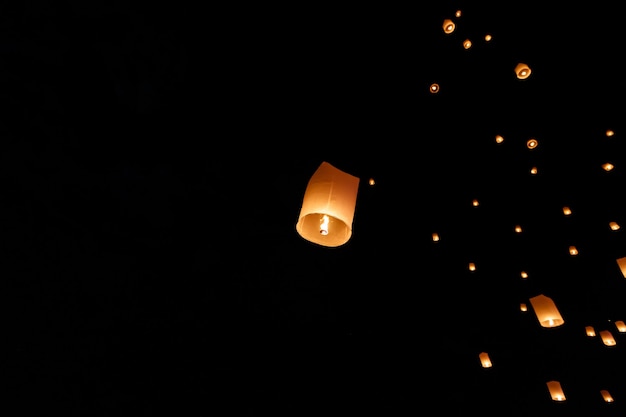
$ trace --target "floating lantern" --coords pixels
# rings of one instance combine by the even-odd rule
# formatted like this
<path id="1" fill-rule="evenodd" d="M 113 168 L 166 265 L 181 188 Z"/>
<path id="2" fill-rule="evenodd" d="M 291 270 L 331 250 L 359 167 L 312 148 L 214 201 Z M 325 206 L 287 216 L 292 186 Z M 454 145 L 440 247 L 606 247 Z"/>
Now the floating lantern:
<path id="1" fill-rule="evenodd" d="M 439 84 L 435 83 L 432 83 L 429 88 L 429 91 L 434 94 L 438 93 L 440 91 L 440 87 Z"/>
<path id="2" fill-rule="evenodd" d="M 518 63 L 516 67 L 515 68 L 515 72 L 518 79 L 526 79 L 530 76 L 531 72 L 531 70 L 527 64 L 523 63 Z"/>
<path id="3" fill-rule="evenodd" d="M 585 327 L 586 335 L 590 337 L 594 337 L 596 336 L 595 329 L 592 327 L 594 326 L 587 326 Z"/>
<path id="4" fill-rule="evenodd" d="M 527 304 L 525 303 L 520 303 L 520 311 L 525 312 L 527 311 Z"/>
<path id="5" fill-rule="evenodd" d="M 432 235 L 432 239 L 434 242 L 438 242 L 440 239 L 439 235 L 437 234 L 439 233 L 433 233 Z"/>
<path id="6" fill-rule="evenodd" d="M 600 336 L 604 345 L 609 346 L 615 346 L 616 342 L 612 334 L 609 330 L 602 330 L 604 331 L 600 331 Z"/>
<path id="7" fill-rule="evenodd" d="M 472 44 L 471 40 L 470 39 L 466 39 L 463 43 L 464 50 L 465 48 L 466 50 L 471 48 Z"/>
<path id="8" fill-rule="evenodd" d="M 606 164 L 605 162 L 602 166 L 603 169 L 608 172 L 614 169 L 614 165 L 608 162 Z"/>
<path id="9" fill-rule="evenodd" d="M 616 321 L 615 320 L 615 325 L 619 332 L 622 333 L 626 333 L 626 324 L 624 321 L 620 320 Z"/>
<path id="10" fill-rule="evenodd" d="M 323 246 L 336 247 L 344 244 L 352 237 L 352 226 L 359 183 L 360 179 L 336 168 L 327 162 L 323 162 L 318 168 L 310 179 L 306 189 L 298 221 L 296 225 L 296 230 L 304 239 Z"/>
<path id="11" fill-rule="evenodd" d="M 578 251 L 576 247 L 575 246 L 571 246 L 570 245 L 569 250 L 570 255 L 574 256 L 578 255 Z"/>
<path id="12" fill-rule="evenodd" d="M 469 271 L 473 271 L 472 272 L 476 270 L 476 267 L 474 263 L 472 262 L 470 262 L 468 266 Z"/>
<path id="13" fill-rule="evenodd" d="M 620 225 L 616 222 L 613 222 L 613 221 L 609 223 L 609 226 L 611 230 L 616 231 L 620 229 Z"/>
<path id="14" fill-rule="evenodd" d="M 616 260 L 619 267 L 624 278 L 626 278 L 626 257 L 621 257 L 623 258 L 619 258 Z"/>
<path id="15" fill-rule="evenodd" d="M 521 271 L 520 276 L 522 276 L 520 277 L 524 279 L 528 278 L 528 273 L 525 271 Z"/>
<path id="16" fill-rule="evenodd" d="M 500 144 L 501 143 L 504 141 L 504 137 L 501 135 L 496 135 L 495 138 L 496 143 Z"/>
<path id="17" fill-rule="evenodd" d="M 529 299 L 539 322 L 542 327 L 550 328 L 559 326 L 565 323 L 552 299 L 542 294 L 533 297 Z"/>
<path id="18" fill-rule="evenodd" d="M 479 357 L 481 364 L 483 368 L 490 368 L 492 367 L 492 363 L 487 352 L 481 352 L 479 355 Z"/>
<path id="19" fill-rule="evenodd" d="M 572 214 L 572 212 L 570 208 L 566 206 L 564 208 L 563 206 L 563 211 L 564 215 L 568 216 Z"/>
<path id="20" fill-rule="evenodd" d="M 561 402 L 566 400 L 566 398 L 559 381 L 550 381 L 546 383 L 550 394 L 552 399 L 552 400 Z"/>
<path id="21" fill-rule="evenodd" d="M 536 139 L 532 138 L 527 141 L 527 148 L 530 149 L 534 149 L 538 146 L 538 142 Z"/>
<path id="22" fill-rule="evenodd" d="M 449 34 L 451 34 L 455 29 L 455 23 L 450 19 L 445 19 L 443 22 L 442 27 L 444 31 L 444 33 Z"/>
<path id="23" fill-rule="evenodd" d="M 608 390 L 603 390 L 605 389 L 599 391 L 604 401 L 608 403 L 612 403 L 614 400 Z"/>

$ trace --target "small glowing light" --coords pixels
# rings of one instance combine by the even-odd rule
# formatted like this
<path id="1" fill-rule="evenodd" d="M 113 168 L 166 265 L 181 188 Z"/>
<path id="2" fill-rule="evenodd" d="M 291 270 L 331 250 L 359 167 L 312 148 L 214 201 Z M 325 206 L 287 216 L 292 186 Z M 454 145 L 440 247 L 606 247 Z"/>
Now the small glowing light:
<path id="1" fill-rule="evenodd" d="M 470 271 L 475 271 L 476 269 L 476 267 L 474 263 L 472 262 L 470 262 L 468 267 Z"/>
<path id="2" fill-rule="evenodd" d="M 537 174 L 538 170 L 537 167 L 533 167 L 530 169 L 530 173 L 533 175 Z"/>
<path id="3" fill-rule="evenodd" d="M 603 163 L 602 167 L 606 172 L 611 171 L 614 167 L 615 166 L 608 162 L 604 164 Z"/>
<path id="4" fill-rule="evenodd" d="M 620 320 L 619 320 L 614 323 L 620 333 L 626 333 L 626 324 L 624 321 Z"/>
<path id="5" fill-rule="evenodd" d="M 528 278 L 528 276 L 527 272 L 523 271 L 522 271 L 520 275 L 522 276 L 520 277 L 524 279 Z"/>
<path id="6" fill-rule="evenodd" d="M 610 229 L 614 231 L 616 231 L 620 229 L 620 225 L 616 222 L 610 222 L 609 225 Z"/>
<path id="7" fill-rule="evenodd" d="M 490 34 L 486 34 L 484 38 L 486 42 L 487 41 L 488 42 L 492 40 L 492 36 Z"/>
<path id="8" fill-rule="evenodd" d="M 572 212 L 570 208 L 566 206 L 564 208 L 563 206 L 563 211 L 564 215 L 568 216 L 572 214 Z"/>
<path id="9" fill-rule="evenodd" d="M 483 352 L 479 354 L 479 358 L 482 366 L 484 368 L 490 368 L 492 367 L 492 363 L 488 354 L 489 353 Z"/>
<path id="10" fill-rule="evenodd" d="M 434 242 L 438 242 L 440 239 L 439 235 L 437 234 L 439 233 L 433 233 L 432 235 L 432 239 Z"/>
<path id="11" fill-rule="evenodd" d="M 320 234 L 324 236 L 328 235 L 328 231 L 329 221 L 330 220 L 328 215 L 323 215 L 321 219 L 320 220 Z"/>
<path id="12" fill-rule="evenodd" d="M 596 336 L 595 329 L 592 327 L 594 326 L 585 326 L 586 334 L 589 337 L 594 337 Z"/>
<path id="13" fill-rule="evenodd" d="M 440 91 L 440 87 L 439 84 L 435 83 L 434 83 L 430 85 L 430 89 L 429 87 L 430 92 L 434 94 L 439 92 Z"/>
<path id="14" fill-rule="evenodd" d="M 575 246 L 571 246 L 570 245 L 569 250 L 570 255 L 575 256 L 579 253 L 576 247 Z"/>
<path id="15" fill-rule="evenodd" d="M 609 137 L 613 136 L 614 135 L 614 131 L 610 129 L 607 129 L 606 132 L 606 136 Z"/>
<path id="16" fill-rule="evenodd" d="M 612 334 L 609 330 L 602 330 L 604 331 L 600 331 L 600 336 L 604 345 L 609 346 L 615 346 L 616 342 Z"/>
<path id="17" fill-rule="evenodd" d="M 463 43 L 464 50 L 465 48 L 466 50 L 471 48 L 472 44 L 471 40 L 470 39 L 466 39 Z"/>
<path id="18" fill-rule="evenodd" d="M 518 79 L 526 79 L 530 76 L 531 72 L 531 69 L 526 64 L 522 63 L 518 63 L 516 67 L 515 68 L 515 72 Z"/>
<path id="19" fill-rule="evenodd" d="M 369 185 L 371 186 L 375 185 L 375 180 L 372 178 L 370 178 L 369 181 Z"/>
<path id="20" fill-rule="evenodd" d="M 495 138 L 496 143 L 498 143 L 498 144 L 503 142 L 504 140 L 503 136 L 499 135 L 496 135 Z"/>
<path id="21" fill-rule="evenodd" d="M 460 16 L 461 18 L 461 10 L 457 10 L 455 13 L 455 17 L 459 18 Z"/>
<path id="22" fill-rule="evenodd" d="M 608 390 L 603 390 L 605 389 L 601 390 L 600 391 L 601 395 L 605 402 L 609 403 L 614 401 L 611 395 Z"/>
<path id="23" fill-rule="evenodd" d="M 521 233 L 522 231 L 522 229 L 520 225 L 516 225 L 515 228 L 515 232 L 517 233 Z"/>
<path id="24" fill-rule="evenodd" d="M 475 207 L 479 206 L 479 203 L 477 199 L 475 199 L 472 201 L 472 205 Z"/>
<path id="25" fill-rule="evenodd" d="M 526 312 L 527 310 L 527 305 L 524 303 L 520 303 L 520 309 L 522 312 Z"/>
<path id="26" fill-rule="evenodd" d="M 528 149 L 533 149 L 537 147 L 538 146 L 538 142 L 536 139 L 532 138 L 527 141 L 527 145 Z"/>
<path id="27" fill-rule="evenodd" d="M 450 19 L 445 19 L 443 22 L 442 27 L 444 31 L 444 33 L 449 34 L 453 33 L 456 27 L 454 22 Z"/>

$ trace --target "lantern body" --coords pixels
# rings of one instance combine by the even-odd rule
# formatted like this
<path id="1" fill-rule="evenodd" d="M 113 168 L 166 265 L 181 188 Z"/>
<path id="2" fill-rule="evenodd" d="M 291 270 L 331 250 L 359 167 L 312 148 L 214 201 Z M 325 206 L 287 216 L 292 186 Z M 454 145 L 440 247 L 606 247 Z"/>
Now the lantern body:
<path id="1" fill-rule="evenodd" d="M 297 232 L 305 239 L 322 246 L 335 247 L 345 244 L 352 237 L 352 226 L 359 183 L 360 179 L 336 168 L 327 162 L 323 162 L 311 177 L 306 188 L 301 209 L 296 227 Z"/>
<path id="2" fill-rule="evenodd" d="M 483 368 L 490 368 L 492 367 L 492 363 L 487 352 L 481 352 L 479 355 L 479 357 L 481 364 Z"/>
<path id="3" fill-rule="evenodd" d="M 531 72 L 531 70 L 526 63 L 518 63 L 516 67 L 515 68 L 515 72 L 518 79 L 526 79 L 530 76 Z"/>
<path id="4" fill-rule="evenodd" d="M 548 381 L 547 384 L 552 400 L 557 401 L 565 401 L 566 398 L 564 393 L 560 384 L 560 382 L 556 381 Z"/>
<path id="5" fill-rule="evenodd" d="M 596 336 L 595 329 L 594 330 L 593 326 L 587 326 L 585 327 L 586 333 L 586 335 L 590 337 L 594 337 Z"/>
<path id="6" fill-rule="evenodd" d="M 620 333 L 625 333 L 626 331 L 626 324 L 624 321 L 620 320 L 616 321 L 615 320 L 615 325 Z"/>
<path id="7" fill-rule="evenodd" d="M 442 26 L 444 33 L 449 34 L 451 34 L 455 29 L 455 23 L 450 19 L 445 19 L 443 22 Z"/>
<path id="8" fill-rule="evenodd" d="M 600 331 L 600 336 L 604 345 L 609 346 L 615 346 L 616 342 L 612 334 L 609 330 L 602 330 L 604 331 Z"/>
<path id="9" fill-rule="evenodd" d="M 621 257 L 623 258 L 619 258 L 616 260 L 621 272 L 625 279 L 626 277 L 626 257 Z"/>
<path id="10" fill-rule="evenodd" d="M 609 403 L 614 401 L 611 395 L 608 390 L 601 390 L 600 392 L 602 397 L 605 402 Z"/>
<path id="11" fill-rule="evenodd" d="M 556 327 L 564 324 L 564 321 L 552 299 L 542 294 L 533 297 L 529 299 L 539 322 L 542 327 Z"/>

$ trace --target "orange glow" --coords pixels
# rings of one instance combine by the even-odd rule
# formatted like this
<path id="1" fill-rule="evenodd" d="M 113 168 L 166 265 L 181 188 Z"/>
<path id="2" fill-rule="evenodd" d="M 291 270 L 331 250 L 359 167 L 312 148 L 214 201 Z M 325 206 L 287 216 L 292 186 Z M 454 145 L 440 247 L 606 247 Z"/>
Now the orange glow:
<path id="1" fill-rule="evenodd" d="M 609 330 L 602 330 L 604 331 L 600 331 L 600 336 L 604 345 L 609 346 L 615 346 L 616 342 L 612 334 Z"/>
<path id="2" fill-rule="evenodd" d="M 564 324 L 564 321 L 552 299 L 542 294 L 533 297 L 529 299 L 539 322 L 542 327 L 548 327 L 546 328 L 556 327 Z"/>
<path id="3" fill-rule="evenodd" d="M 569 207 L 565 206 L 564 208 L 563 206 L 563 213 L 567 216 L 571 215 L 572 213 L 571 209 Z"/>
<path id="4" fill-rule="evenodd" d="M 600 391 L 600 393 L 604 401 L 608 403 L 613 402 L 614 400 L 608 390 L 604 390 L 604 389 Z"/>
<path id="5" fill-rule="evenodd" d="M 528 66 L 527 64 L 522 63 L 518 63 L 516 67 L 515 68 L 515 72 L 518 79 L 526 79 L 530 76 L 531 72 L 531 70 Z"/>
<path id="6" fill-rule="evenodd" d="M 626 333 L 626 324 L 624 321 L 620 320 L 616 321 L 615 320 L 615 325 L 619 332 L 622 333 Z"/>
<path id="7" fill-rule="evenodd" d="M 498 144 L 503 142 L 504 140 L 503 136 L 499 135 L 496 135 L 495 138 L 496 143 L 498 143 Z"/>
<path id="8" fill-rule="evenodd" d="M 610 171 L 614 169 L 614 165 L 608 162 L 604 164 L 603 163 L 602 167 L 606 172 Z"/>
<path id="9" fill-rule="evenodd" d="M 468 266 L 468 269 L 471 271 L 475 271 L 476 269 L 476 267 L 474 263 L 472 262 L 470 262 Z"/>
<path id="10" fill-rule="evenodd" d="M 439 235 L 437 234 L 439 233 L 433 233 L 432 235 L 432 239 L 434 242 L 438 242 L 440 239 Z"/>
<path id="11" fill-rule="evenodd" d="M 587 326 L 585 327 L 586 333 L 586 335 L 590 337 L 594 337 L 596 336 L 595 329 L 594 330 L 593 326 Z"/>
<path id="12" fill-rule="evenodd" d="M 620 229 L 620 225 L 616 222 L 610 222 L 609 225 L 610 229 L 614 231 L 616 231 Z"/>
<path id="13" fill-rule="evenodd" d="M 527 311 L 527 307 L 526 303 L 520 303 L 520 309 L 522 312 L 526 312 Z"/>
<path id="14" fill-rule="evenodd" d="M 575 246 L 571 246 L 570 245 L 569 250 L 570 255 L 575 256 L 579 253 L 576 247 Z"/>
<path id="15" fill-rule="evenodd" d="M 560 382 L 556 381 L 548 381 L 547 384 L 552 400 L 557 401 L 565 401 L 566 399 L 565 395 L 560 384 Z"/>
<path id="16" fill-rule="evenodd" d="M 467 39 L 463 42 L 463 46 L 465 50 L 466 48 L 466 50 L 471 48 L 472 44 L 471 40 Z"/>
<path id="17" fill-rule="evenodd" d="M 444 33 L 449 34 L 453 33 L 456 27 L 454 22 L 450 19 L 445 19 L 443 22 L 442 27 L 444 31 Z"/>
<path id="18" fill-rule="evenodd" d="M 430 85 L 430 89 L 429 87 L 430 92 L 434 94 L 439 92 L 440 91 L 440 87 L 439 84 L 435 83 L 434 83 Z"/>
<path id="19" fill-rule="evenodd" d="M 537 147 L 538 146 L 538 142 L 536 139 L 532 138 L 527 141 L 527 146 L 529 149 L 533 149 Z"/>
<path id="20" fill-rule="evenodd" d="M 481 364 L 483 368 L 491 368 L 493 365 L 489 357 L 488 353 L 484 352 L 479 353 L 479 357 Z"/>

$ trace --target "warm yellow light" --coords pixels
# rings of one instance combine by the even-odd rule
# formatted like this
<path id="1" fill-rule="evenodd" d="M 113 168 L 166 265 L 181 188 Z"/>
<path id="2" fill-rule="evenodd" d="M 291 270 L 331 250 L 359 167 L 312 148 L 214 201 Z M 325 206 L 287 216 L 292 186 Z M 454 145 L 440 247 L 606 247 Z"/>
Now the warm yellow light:
<path id="1" fill-rule="evenodd" d="M 529 149 L 533 149 L 537 147 L 538 146 L 538 142 L 536 139 L 532 138 L 527 141 L 527 146 Z"/>
<path id="2" fill-rule="evenodd" d="M 465 50 L 466 48 L 466 50 L 471 48 L 472 44 L 471 40 L 467 39 L 463 42 L 463 46 Z"/>
<path id="3" fill-rule="evenodd" d="M 503 142 L 504 140 L 503 136 L 499 135 L 496 135 L 495 138 L 496 143 L 498 143 L 498 144 Z"/>
<path id="4" fill-rule="evenodd" d="M 370 178 L 369 181 L 369 185 L 371 186 L 375 185 L 375 180 L 372 178 Z"/>
<path id="5" fill-rule="evenodd" d="M 564 324 L 564 321 L 552 299 L 542 294 L 533 297 L 529 299 L 539 322 L 542 327 L 556 327 Z"/>
<path id="6" fill-rule="evenodd" d="M 625 279 L 626 277 L 626 257 L 621 257 L 623 258 L 619 258 L 616 260 L 619 268 L 622 273 Z"/>
<path id="7" fill-rule="evenodd" d="M 444 31 L 444 33 L 449 34 L 451 34 L 455 29 L 455 23 L 450 19 L 445 19 L 443 22 L 442 27 Z"/>
<path id="8" fill-rule="evenodd" d="M 563 213 L 567 216 L 571 215 L 572 213 L 571 209 L 569 207 L 565 206 L 564 208 L 563 206 Z"/>
<path id="9" fill-rule="evenodd" d="M 516 225 L 515 228 L 515 232 L 517 233 L 521 233 L 522 231 L 522 229 L 520 225 Z"/>
<path id="10" fill-rule="evenodd" d="M 585 327 L 586 333 L 586 335 L 590 337 L 594 337 L 596 336 L 595 329 L 594 330 L 593 326 L 587 326 Z"/>
<path id="11" fill-rule="evenodd" d="M 614 131 L 610 129 L 607 129 L 606 132 L 606 136 L 609 137 L 613 136 L 614 135 Z"/>
<path id="12" fill-rule="evenodd" d="M 479 359 L 483 368 L 491 368 L 492 366 L 493 365 L 487 352 L 481 352 L 479 355 Z"/>
<path id="13" fill-rule="evenodd" d="M 570 255 L 575 256 L 579 253 L 576 247 L 575 246 L 571 246 L 570 245 L 569 250 Z"/>
<path id="14" fill-rule="evenodd" d="M 433 233 L 432 235 L 432 239 L 434 242 L 438 242 L 440 239 L 439 235 L 437 234 L 439 233 Z"/>
<path id="15" fill-rule="evenodd" d="M 479 206 L 479 203 L 477 199 L 475 199 L 472 201 L 472 205 L 475 207 Z"/>
<path id="16" fill-rule="evenodd" d="M 602 166 L 603 169 L 608 172 L 608 171 L 612 171 L 610 170 L 614 169 L 614 165 L 608 162 L 606 164 L 605 162 Z"/>
<path id="17" fill-rule="evenodd" d="M 624 321 L 620 320 L 614 322 L 617 329 L 620 333 L 626 333 L 626 324 Z"/>
<path id="18" fill-rule="evenodd" d="M 600 331 L 600 336 L 604 345 L 609 346 L 615 346 L 616 342 L 612 334 L 609 330 L 602 330 L 604 331 Z"/>
<path id="19" fill-rule="evenodd" d="M 613 397 L 611 395 L 608 390 L 604 390 L 604 389 L 600 391 L 600 393 L 602 397 L 605 402 L 609 403 L 614 401 Z"/>
<path id="20" fill-rule="evenodd" d="M 531 72 L 531 70 L 527 64 L 523 63 L 518 63 L 515 68 L 515 72 L 518 79 L 526 79 L 530 76 Z"/>
<path id="21" fill-rule="evenodd" d="M 457 10 L 455 13 L 455 17 L 459 18 L 460 16 L 461 18 L 461 10 Z"/>
<path id="22" fill-rule="evenodd" d="M 620 225 L 616 222 L 613 221 L 609 223 L 609 226 L 611 230 L 616 231 L 620 229 Z"/>
<path id="23" fill-rule="evenodd" d="M 565 401 L 566 399 L 565 395 L 560 384 L 560 382 L 556 381 L 548 381 L 547 384 L 552 400 L 557 401 Z"/>
<path id="24" fill-rule="evenodd" d="M 298 220 L 296 226 L 296 230 L 304 239 L 322 246 L 335 247 L 345 244 L 352 237 L 352 226 L 359 183 L 359 179 L 336 168 L 327 162 L 323 162 L 317 169 L 310 179 L 306 188 Z"/>
<path id="25" fill-rule="evenodd" d="M 520 303 L 520 309 L 522 312 L 526 312 L 527 310 L 527 305 L 524 303 Z"/>
<path id="26" fill-rule="evenodd" d="M 440 87 L 439 84 L 435 83 L 432 83 L 429 88 L 430 92 L 434 94 L 439 92 L 440 91 Z"/>
<path id="27" fill-rule="evenodd" d="M 492 40 L 492 36 L 490 34 L 486 34 L 484 38 L 486 42 L 487 41 L 488 42 Z"/>
<path id="28" fill-rule="evenodd" d="M 533 175 L 537 174 L 538 170 L 537 167 L 533 167 L 530 169 L 530 173 Z"/>
<path id="29" fill-rule="evenodd" d="M 522 271 L 520 274 L 521 278 L 525 279 L 528 278 L 528 275 L 526 271 Z"/>
<path id="30" fill-rule="evenodd" d="M 468 269 L 471 271 L 475 271 L 476 269 L 476 267 L 474 263 L 472 262 L 470 262 L 468 266 Z"/>

